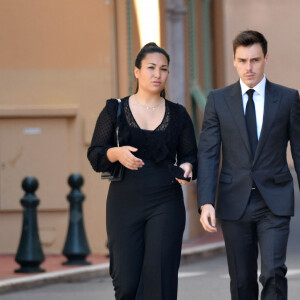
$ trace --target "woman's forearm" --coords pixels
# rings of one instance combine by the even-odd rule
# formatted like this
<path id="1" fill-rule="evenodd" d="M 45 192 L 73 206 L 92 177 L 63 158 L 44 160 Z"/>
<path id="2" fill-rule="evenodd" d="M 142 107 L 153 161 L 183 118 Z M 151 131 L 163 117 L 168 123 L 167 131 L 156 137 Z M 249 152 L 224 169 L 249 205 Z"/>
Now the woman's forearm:
<path id="1" fill-rule="evenodd" d="M 108 149 L 106 154 L 109 161 L 113 163 L 119 160 L 119 155 L 120 151 L 119 147 L 112 147 Z"/>

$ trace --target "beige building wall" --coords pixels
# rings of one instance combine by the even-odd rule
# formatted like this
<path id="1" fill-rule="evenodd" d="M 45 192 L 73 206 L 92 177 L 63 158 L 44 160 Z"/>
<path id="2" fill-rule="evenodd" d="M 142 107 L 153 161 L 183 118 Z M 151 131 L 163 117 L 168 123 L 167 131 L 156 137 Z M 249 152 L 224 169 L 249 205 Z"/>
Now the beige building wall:
<path id="1" fill-rule="evenodd" d="M 238 77 L 235 69 L 233 66 L 233 60 L 232 41 L 239 32 L 244 30 L 251 29 L 259 31 L 263 33 L 268 41 L 268 46 L 269 60 L 265 70 L 266 76 L 270 81 L 300 90 L 300 79 L 299 72 L 300 62 L 299 58 L 300 48 L 300 25 L 299 18 L 300 2 L 296 0 L 280 1 L 282 0 L 255 0 L 251 1 L 229 0 L 223 1 L 224 21 L 224 43 L 225 71 L 226 85 L 237 81 Z M 288 151 L 288 162 L 292 166 L 292 161 L 290 151 Z"/>
<path id="2" fill-rule="evenodd" d="M 114 5 L 114 1 L 82 0 L 63 1 L 59 0 L 44 1 L 36 0 L 3 0 L 0 4 L 0 38 L 1 42 L 0 59 L 0 195 L 0 253 L 15 252 L 19 243 L 22 220 L 22 208 L 19 201 L 23 194 L 20 183 L 24 177 L 29 175 L 36 176 L 40 184 L 36 194 L 40 199 L 38 218 L 43 249 L 45 253 L 61 253 L 65 241 L 68 222 L 68 203 L 65 196 L 69 193 L 67 178 L 72 172 L 80 172 L 85 178 L 83 189 L 86 199 L 84 203 L 84 215 L 87 235 L 92 252 L 105 252 L 105 200 L 108 184 L 100 179 L 100 175 L 93 172 L 86 158 L 86 152 L 98 114 L 103 107 L 106 99 L 118 96 L 116 91 L 126 89 L 126 85 L 116 79 L 117 61 L 123 61 L 122 54 L 126 53 L 126 49 L 118 57 L 116 53 L 116 42 L 123 43 L 124 29 L 120 29 L 116 36 L 116 14 L 122 23 L 126 17 L 126 10 L 122 15 Z M 127 57 L 122 66 L 126 66 Z"/>
<path id="3" fill-rule="evenodd" d="M 299 16 L 300 2 L 296 0 L 280 1 L 282 0 L 266 0 L 262 1 L 258 0 L 249 1 L 229 0 L 223 1 L 224 19 L 224 36 L 225 64 L 226 84 L 232 83 L 238 79 L 236 72 L 233 66 L 232 40 L 241 30 L 251 29 L 259 31 L 263 33 L 268 41 L 268 45 L 269 61 L 265 71 L 268 79 L 274 82 L 298 89 L 300 88 L 300 79 L 298 72 L 300 61 L 298 58 L 300 51 L 300 27 Z"/>

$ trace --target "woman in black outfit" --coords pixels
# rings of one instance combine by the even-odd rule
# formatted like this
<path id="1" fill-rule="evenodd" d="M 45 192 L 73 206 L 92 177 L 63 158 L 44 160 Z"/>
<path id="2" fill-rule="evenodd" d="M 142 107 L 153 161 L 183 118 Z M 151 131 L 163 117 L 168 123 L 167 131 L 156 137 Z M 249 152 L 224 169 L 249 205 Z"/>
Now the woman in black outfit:
<path id="1" fill-rule="evenodd" d="M 196 170 L 196 161 L 197 149 L 192 122 L 184 107 L 165 99 L 165 85 L 168 77 L 169 57 L 165 50 L 159 47 L 154 43 L 149 43 L 141 49 L 136 59 L 134 73 L 137 80 L 137 89 L 136 94 L 121 99 L 122 107 L 121 116 L 118 120 L 120 147 L 116 147 L 115 131 L 118 102 L 115 98 L 108 100 L 97 121 L 91 144 L 88 150 L 88 158 L 93 168 L 97 172 L 108 171 L 117 160 L 126 167 L 122 181 L 116 182 L 111 182 L 107 199 L 107 224 L 108 244 L 110 252 L 110 274 L 113 280 L 116 299 L 141 300 L 177 300 L 178 271 L 180 262 L 182 238 L 185 225 L 185 212 L 181 184 L 185 184 L 189 181 L 174 177 L 167 166 L 177 164 L 183 170 L 185 178 L 193 176 L 193 170 Z"/>

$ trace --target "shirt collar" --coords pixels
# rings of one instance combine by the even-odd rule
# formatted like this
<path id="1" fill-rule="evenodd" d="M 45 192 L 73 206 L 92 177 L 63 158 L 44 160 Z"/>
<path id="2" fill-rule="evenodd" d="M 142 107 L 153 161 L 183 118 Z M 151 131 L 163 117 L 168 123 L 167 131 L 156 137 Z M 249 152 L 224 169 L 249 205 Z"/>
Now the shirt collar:
<path id="1" fill-rule="evenodd" d="M 264 98 L 265 93 L 266 79 L 265 74 L 263 78 L 255 87 L 251 88 L 255 90 L 255 92 L 256 92 Z M 240 78 L 240 83 L 242 92 L 242 96 L 243 95 L 250 89 Z"/>

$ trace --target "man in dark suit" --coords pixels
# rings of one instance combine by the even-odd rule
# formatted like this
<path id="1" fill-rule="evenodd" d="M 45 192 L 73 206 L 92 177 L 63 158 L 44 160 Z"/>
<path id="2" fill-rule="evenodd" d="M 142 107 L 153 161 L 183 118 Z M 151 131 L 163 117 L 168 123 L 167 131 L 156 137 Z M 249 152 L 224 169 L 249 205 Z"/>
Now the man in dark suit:
<path id="1" fill-rule="evenodd" d="M 216 208 L 216 215 L 220 220 L 225 242 L 229 272 L 231 280 L 230 286 L 232 299 L 246 300 L 258 299 L 257 267 L 258 245 L 261 253 L 261 274 L 259 279 L 263 287 L 260 299 L 287 299 L 286 256 L 290 218 L 294 212 L 294 201 L 293 180 L 287 164 L 286 153 L 288 140 L 290 143 L 299 185 L 300 173 L 300 106 L 299 93 L 295 90 L 272 83 L 265 78 L 264 69 L 268 59 L 266 39 L 260 32 L 248 30 L 239 34 L 233 41 L 234 65 L 240 78 L 236 83 L 221 89 L 212 91 L 208 97 L 199 145 L 198 190 L 198 204 L 201 211 L 200 221 L 206 231 L 215 233 L 215 199 L 220 163 L 220 153 L 222 153 L 222 163 L 219 179 L 219 190 Z"/>

